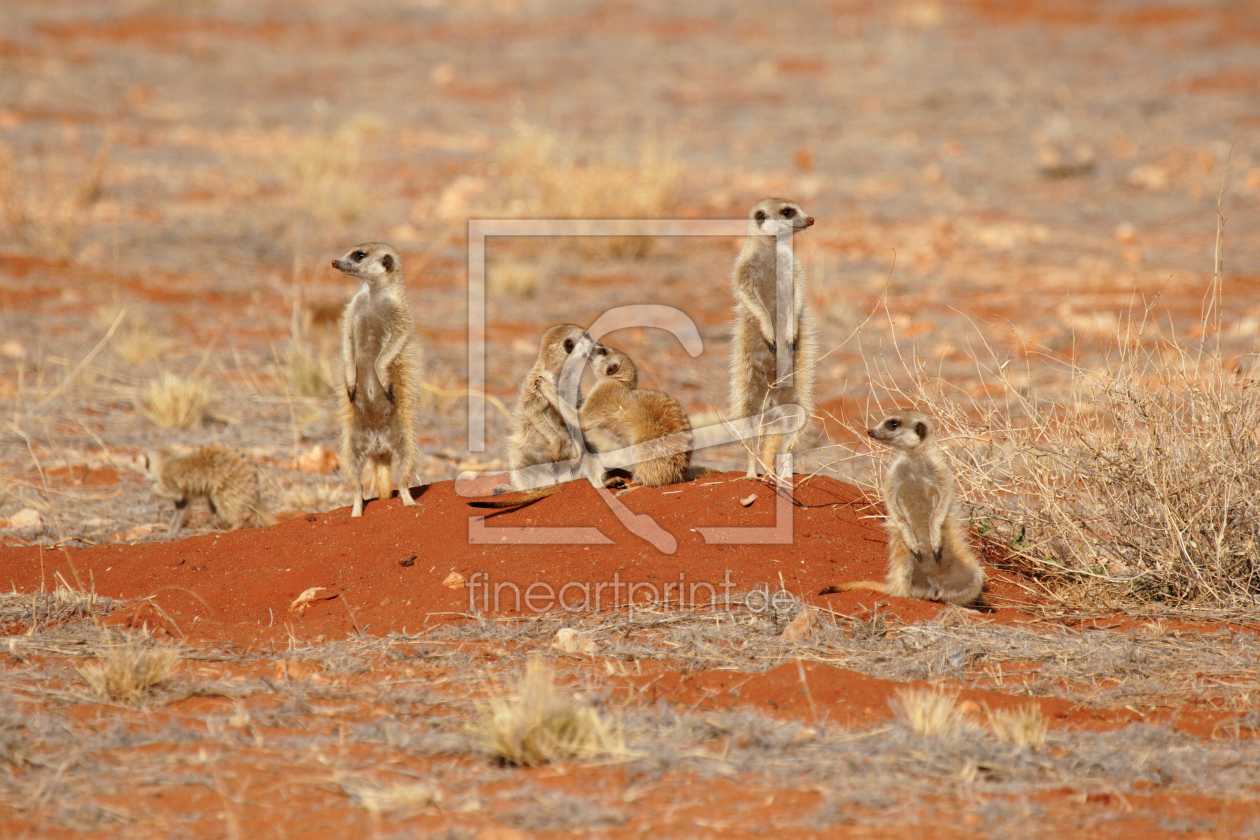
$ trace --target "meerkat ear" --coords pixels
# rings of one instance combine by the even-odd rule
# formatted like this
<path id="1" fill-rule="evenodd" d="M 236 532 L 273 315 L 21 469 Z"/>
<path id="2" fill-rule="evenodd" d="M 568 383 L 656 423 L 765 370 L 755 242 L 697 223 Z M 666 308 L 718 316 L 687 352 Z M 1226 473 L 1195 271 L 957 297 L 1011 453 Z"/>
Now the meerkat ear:
<path id="1" fill-rule="evenodd" d="M 914 428 L 915 432 L 920 439 L 925 439 L 927 434 L 927 425 L 922 420 L 916 423 Z"/>
<path id="2" fill-rule="evenodd" d="M 393 257 L 389 254 L 385 254 L 381 260 L 382 265 L 386 271 L 392 271 L 395 264 Z"/>

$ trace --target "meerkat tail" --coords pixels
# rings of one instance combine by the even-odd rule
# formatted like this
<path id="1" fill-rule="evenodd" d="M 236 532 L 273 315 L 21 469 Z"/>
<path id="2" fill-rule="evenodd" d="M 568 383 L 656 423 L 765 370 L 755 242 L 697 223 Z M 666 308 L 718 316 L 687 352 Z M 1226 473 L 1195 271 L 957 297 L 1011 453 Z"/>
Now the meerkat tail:
<path id="1" fill-rule="evenodd" d="M 878 581 L 858 581 L 834 585 L 830 585 L 819 591 L 818 595 L 824 595 L 856 590 L 869 590 L 885 594 L 889 594 L 889 588 L 887 583 Z"/>
<path id="2" fill-rule="evenodd" d="M 552 495 L 562 489 L 562 484 L 513 496 L 509 498 L 498 498 L 472 501 L 468 504 L 473 507 L 498 509 L 516 507 L 534 502 Z"/>

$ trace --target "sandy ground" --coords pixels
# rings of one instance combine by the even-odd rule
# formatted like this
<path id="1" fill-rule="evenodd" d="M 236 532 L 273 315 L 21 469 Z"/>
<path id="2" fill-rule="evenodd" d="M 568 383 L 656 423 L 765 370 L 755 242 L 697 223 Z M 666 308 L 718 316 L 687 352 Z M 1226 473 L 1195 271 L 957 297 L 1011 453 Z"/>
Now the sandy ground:
<path id="1" fill-rule="evenodd" d="M 1248 371 L 1260 325 L 1260 58 L 1260 11 L 1249 3 L 819 3 L 774 9 L 726 4 L 203 2 L 14 3 L 0 12 L 0 524 L 34 510 L 39 524 L 0 527 L 0 584 L 23 596 L 3 607 L 9 646 L 1 684 L 11 711 L 0 724 L 0 800 L 6 836 L 688 836 L 1046 835 L 1239 837 L 1260 832 L 1254 789 L 1255 627 L 1063 612 L 1012 569 L 992 568 L 987 613 L 857 594 L 817 596 L 826 584 L 881 575 L 884 547 L 877 506 L 842 479 L 869 486 L 872 454 L 856 435 L 922 364 L 961 400 L 1000 400 L 986 371 L 1009 366 L 1013 388 L 1066 398 L 1065 361 L 1100 365 L 1132 316 L 1187 338 L 1219 340 L 1229 363 Z M 717 546 L 692 529 L 764 526 L 776 520 L 773 493 L 725 471 L 711 480 L 617 497 L 673 538 L 669 554 L 634 533 L 586 486 L 480 521 L 449 482 L 462 470 L 501 471 L 508 421 L 490 401 L 484 450 L 468 443 L 468 219 L 564 216 L 589 183 L 609 184 L 596 216 L 655 215 L 630 201 L 658 187 L 672 194 L 655 216 L 737 220 L 762 195 L 794 197 L 819 221 L 797 240 L 826 354 L 818 367 L 819 416 L 800 456 L 789 543 Z M 585 241 L 489 239 L 485 393 L 509 406 L 547 325 L 592 321 L 613 305 L 660 302 L 685 311 L 705 342 L 697 358 L 659 330 L 625 329 L 608 337 L 638 360 L 644 386 L 669 390 L 698 421 L 724 410 L 731 307 L 728 283 L 737 237 L 677 237 L 629 254 Z M 361 240 L 389 240 L 401 250 L 424 363 L 419 509 L 376 502 L 355 522 L 332 450 L 338 438 L 329 387 L 336 310 L 355 289 L 328 261 Z M 533 655 L 543 657 L 577 698 L 622 720 L 624 752 L 532 770 L 498 766 L 465 728 Z M 170 512 L 139 474 L 144 449 L 217 441 L 241 447 L 263 467 L 265 499 L 285 520 L 273 528 L 223 533 L 199 505 L 182 540 L 164 532 Z M 615 582 L 667 598 L 666 582 L 729 584 L 728 601 L 544 614 L 476 594 Z M 180 652 L 174 676 L 136 703 L 103 701 L 75 668 L 102 656 L 123 632 Z M 956 691 L 969 724 L 947 739 L 922 739 L 897 710 L 897 690 L 934 684 Z M 145 413 L 147 388 L 165 372 L 207 383 L 210 405 L 190 428 L 160 428 Z M 1040 751 L 996 741 L 985 711 L 1019 707 L 1034 701 L 1051 729 Z M 538 526 L 598 527 L 605 542 L 570 546 L 501 544 Z M 1224 271 L 1219 326 L 1202 311 L 1213 274 L 1221 183 Z M 549 648 L 566 622 L 598 641 L 596 653 L 576 656 Z M 367 793 L 409 783 L 437 795 L 386 808 Z M 801 643 L 780 636 L 806 603 L 822 624 Z M 719 472 L 740 467 L 738 446 L 696 455 Z M 781 592 L 781 609 L 749 609 L 749 592 Z M 98 596 L 80 610 L 51 594 L 59 588 Z M 299 616 L 288 605 L 311 586 L 322 596 Z"/>

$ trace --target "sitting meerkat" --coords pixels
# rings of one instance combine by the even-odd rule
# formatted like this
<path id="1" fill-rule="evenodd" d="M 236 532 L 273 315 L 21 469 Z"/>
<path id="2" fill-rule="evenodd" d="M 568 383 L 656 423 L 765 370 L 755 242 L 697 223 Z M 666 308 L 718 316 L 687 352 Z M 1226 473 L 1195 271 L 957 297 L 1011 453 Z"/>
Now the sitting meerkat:
<path id="1" fill-rule="evenodd" d="M 578 409 L 578 425 L 589 443 L 602 452 L 632 447 L 634 480 L 643 485 L 657 487 L 688 480 L 693 437 L 689 417 L 678 402 L 664 392 L 637 388 L 637 368 L 627 354 L 602 344 L 594 350 L 590 364 L 598 380 Z"/>
<path id="2" fill-rule="evenodd" d="M 520 472 L 530 466 L 574 461 L 583 455 L 572 437 L 561 414 L 561 403 L 556 391 L 559 376 L 566 361 L 586 336 L 584 328 L 569 323 L 550 327 L 543 335 L 537 360 L 522 381 L 513 415 L 513 431 L 507 446 L 508 463 L 513 487 L 523 490 L 535 489 L 540 479 L 532 479 Z"/>
<path id="3" fill-rule="evenodd" d="M 155 495 L 175 502 L 175 509 L 167 529 L 173 533 L 181 529 L 187 518 L 188 502 L 203 497 L 207 498 L 211 512 L 226 522 L 231 530 L 241 528 L 247 515 L 252 512 L 265 527 L 276 523 L 261 499 L 258 470 L 254 463 L 238 451 L 220 444 L 211 444 L 200 448 L 187 455 L 177 456 L 166 450 L 152 450 L 145 454 L 145 471 L 152 478 Z"/>
<path id="4" fill-rule="evenodd" d="M 983 568 L 965 537 L 963 526 L 955 508 L 954 476 L 936 439 L 932 419 L 915 410 L 886 415 L 867 435 L 892 446 L 898 451 L 885 475 L 882 488 L 889 539 L 889 570 L 886 583 L 863 581 L 825 588 L 824 593 L 867 588 L 895 596 L 933 600 L 963 605 L 972 604 L 979 598 L 985 579 Z"/>
<path id="5" fill-rule="evenodd" d="M 346 306 L 341 320 L 344 386 L 340 398 L 340 417 L 342 428 L 342 463 L 353 494 L 352 517 L 363 515 L 362 467 L 369 459 L 374 466 L 376 494 L 382 502 L 391 497 L 391 469 L 403 506 L 415 505 L 409 489 L 418 458 L 418 446 L 413 429 L 418 376 L 412 341 L 414 333 L 412 319 L 404 294 L 401 261 L 396 251 L 387 244 L 367 243 L 355 247 L 332 263 L 333 267 L 362 281 L 361 288 Z"/>
<path id="6" fill-rule="evenodd" d="M 738 420 L 778 406 L 797 404 L 807 419 L 813 409 L 812 379 L 817 352 L 816 329 L 805 303 L 805 268 L 793 255 L 790 260 L 786 243 L 779 244 L 779 235 L 800 232 L 815 222 L 797 203 L 784 199 L 768 198 L 758 202 L 750 211 L 748 235 L 735 264 L 732 279 L 736 316 L 730 358 L 730 384 L 731 418 Z M 776 468 L 776 455 L 790 452 L 805 428 L 804 424 L 793 434 L 761 434 L 749 451 L 747 478 L 757 478 L 759 467 L 770 473 Z M 778 312 L 780 287 L 786 296 L 790 294 L 791 312 Z M 779 352 L 791 352 L 791 366 L 781 374 L 779 370 Z"/>

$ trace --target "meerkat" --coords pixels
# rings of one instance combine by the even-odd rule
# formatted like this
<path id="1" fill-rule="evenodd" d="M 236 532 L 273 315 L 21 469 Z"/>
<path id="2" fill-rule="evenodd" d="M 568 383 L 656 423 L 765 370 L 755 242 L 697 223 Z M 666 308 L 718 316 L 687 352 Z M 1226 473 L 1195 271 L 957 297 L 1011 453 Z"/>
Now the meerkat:
<path id="1" fill-rule="evenodd" d="M 816 329 L 805 303 L 805 267 L 793 256 L 789 265 L 786 244 L 779 246 L 778 235 L 798 233 L 815 222 L 797 203 L 785 199 L 769 198 L 760 201 L 750 210 L 748 235 L 734 266 L 733 279 L 736 318 L 730 364 L 731 417 L 735 419 L 749 417 L 778 406 L 796 404 L 808 419 L 813 407 L 812 381 L 817 349 Z M 755 479 L 761 466 L 768 472 L 775 469 L 777 453 L 791 451 L 805 427 L 790 434 L 763 434 L 750 447 L 746 477 Z M 778 355 L 781 348 L 791 355 L 791 368 L 780 375 Z M 779 312 L 780 293 L 791 296 L 792 312 Z"/>
<path id="2" fill-rule="evenodd" d="M 562 403 L 556 392 L 559 377 L 565 362 L 587 335 L 584 328 L 569 323 L 550 327 L 543 335 L 537 359 L 521 384 L 513 416 L 513 431 L 508 443 L 507 452 L 513 487 L 523 490 L 535 489 L 538 484 L 520 471 L 535 465 L 579 460 L 583 454 L 570 433 L 562 414 Z"/>
<path id="3" fill-rule="evenodd" d="M 593 353 L 589 362 L 597 381 L 578 409 L 578 424 L 587 442 L 600 451 L 610 451 L 632 446 L 634 480 L 642 485 L 658 487 L 686 480 L 690 466 L 692 439 L 690 418 L 677 401 L 663 392 L 637 388 L 637 368 L 627 354 L 601 344 Z"/>
<path id="4" fill-rule="evenodd" d="M 413 321 L 404 295 L 401 259 L 391 246 L 379 243 L 368 243 L 357 246 L 331 263 L 336 269 L 363 282 L 360 289 L 345 307 L 341 324 L 344 388 L 340 395 L 340 417 L 342 428 L 342 463 L 353 494 L 352 518 L 363 515 L 362 467 L 369 461 L 374 465 L 376 494 L 382 502 L 391 496 L 391 471 L 403 506 L 415 505 L 409 489 L 418 458 L 418 447 L 413 430 L 418 375 L 417 364 L 413 354 Z"/>
<path id="5" fill-rule="evenodd" d="M 153 490 L 157 496 L 175 502 L 175 509 L 167 529 L 173 533 L 183 528 L 188 512 L 188 502 L 203 497 L 207 498 L 211 512 L 226 522 L 231 530 L 241 528 L 247 515 L 252 512 L 265 527 L 276 523 L 261 499 L 258 470 L 254 463 L 232 448 L 217 443 L 200 448 L 187 455 L 177 456 L 166 450 L 147 451 L 144 458 L 145 471 L 153 481 Z"/>
<path id="6" fill-rule="evenodd" d="M 886 528 L 889 534 L 889 570 L 886 583 L 867 581 L 844 584 L 823 591 L 871 589 L 895 596 L 926 599 L 964 605 L 976 602 L 986 579 L 981 564 L 964 536 L 964 528 L 955 509 L 954 476 L 936 439 L 932 420 L 916 410 L 890 414 L 868 431 L 868 436 L 891 445 L 898 451 L 884 478 L 882 489 L 886 511 Z"/>

